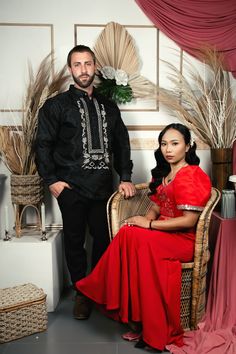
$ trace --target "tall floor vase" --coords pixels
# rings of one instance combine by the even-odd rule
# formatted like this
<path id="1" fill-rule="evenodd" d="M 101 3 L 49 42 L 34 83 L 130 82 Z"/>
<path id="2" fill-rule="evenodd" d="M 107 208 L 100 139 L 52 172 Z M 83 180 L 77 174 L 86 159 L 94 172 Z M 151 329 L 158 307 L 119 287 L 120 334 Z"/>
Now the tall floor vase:
<path id="1" fill-rule="evenodd" d="M 223 189 L 225 189 L 229 188 L 229 177 L 232 173 L 232 149 L 230 148 L 214 148 L 216 149 L 211 149 L 211 157 L 212 167 L 211 172 L 212 182 L 213 186 L 220 190 L 222 192 Z"/>

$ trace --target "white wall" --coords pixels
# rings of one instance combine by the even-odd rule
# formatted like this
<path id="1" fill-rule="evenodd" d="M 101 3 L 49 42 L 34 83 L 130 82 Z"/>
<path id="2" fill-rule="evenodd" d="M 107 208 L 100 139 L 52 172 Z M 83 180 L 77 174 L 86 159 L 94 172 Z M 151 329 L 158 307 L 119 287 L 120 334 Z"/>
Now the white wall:
<path id="1" fill-rule="evenodd" d="M 166 71 L 156 55 L 159 45 L 160 58 L 174 61 L 178 59 L 173 53 L 173 48 L 179 51 L 178 47 L 161 33 L 159 35 L 159 44 L 155 39 L 155 29 L 150 28 L 150 35 L 139 36 L 137 27 L 141 25 L 151 26 L 152 24 L 142 12 L 134 0 L 103 0 L 86 3 L 81 0 L 19 0 L 0 0 L 0 39 L 1 45 L 0 68 L 0 80 L 1 84 L 0 97 L 0 109 L 19 109 L 27 82 L 27 60 L 29 60 L 35 69 L 51 48 L 55 50 L 56 65 L 59 69 L 65 64 L 67 53 L 75 45 L 75 30 L 74 25 L 89 25 L 79 32 L 78 42 L 83 41 L 87 38 L 89 42 L 83 43 L 92 47 L 94 39 L 91 30 L 91 25 L 104 25 L 112 21 L 125 25 L 133 25 L 135 29 L 129 28 L 137 38 L 137 44 L 142 64 L 141 74 L 155 82 L 159 71 L 160 85 L 166 85 Z M 156 146 L 158 131 L 152 126 L 162 126 L 172 122 L 173 118 L 160 111 L 148 111 L 143 104 L 144 109 L 122 111 L 122 117 L 127 125 L 138 126 L 143 125 L 152 127 L 150 131 L 146 126 L 145 130 L 130 130 L 134 168 L 133 179 L 136 183 L 150 180 L 150 170 L 154 165 L 153 150 Z M 1 163 L 0 172 L 8 177 L 0 185 L 0 212 L 1 216 L 0 235 L 2 235 L 4 226 L 3 213 L 3 205 L 11 205 L 9 183 L 9 173 Z M 46 200 L 47 216 L 46 220 L 48 224 L 61 222 L 60 215 L 56 202 L 47 196 Z M 21 112 L 6 112 L 0 111 L 0 124 L 21 124 Z M 202 167 L 209 173 L 209 151 L 203 149 L 199 152 Z M 13 210 L 11 210 L 10 221 L 13 226 Z"/>

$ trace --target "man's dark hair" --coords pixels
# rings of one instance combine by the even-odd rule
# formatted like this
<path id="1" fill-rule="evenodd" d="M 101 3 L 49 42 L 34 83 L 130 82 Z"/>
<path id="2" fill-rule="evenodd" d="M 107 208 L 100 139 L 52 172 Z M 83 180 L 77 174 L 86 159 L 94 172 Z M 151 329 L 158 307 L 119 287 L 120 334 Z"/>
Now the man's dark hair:
<path id="1" fill-rule="evenodd" d="M 82 45 L 78 45 L 73 48 L 72 48 L 68 54 L 67 59 L 67 64 L 70 68 L 71 66 L 71 57 L 73 53 L 77 53 L 78 51 L 78 53 L 89 52 L 91 55 L 93 59 L 95 65 L 96 61 L 96 58 L 94 53 L 88 46 Z"/>

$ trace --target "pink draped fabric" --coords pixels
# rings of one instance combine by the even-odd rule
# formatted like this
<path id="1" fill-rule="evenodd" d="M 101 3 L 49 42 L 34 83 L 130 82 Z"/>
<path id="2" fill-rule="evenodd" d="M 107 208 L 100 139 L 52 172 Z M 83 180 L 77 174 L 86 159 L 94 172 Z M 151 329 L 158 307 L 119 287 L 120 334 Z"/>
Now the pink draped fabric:
<path id="1" fill-rule="evenodd" d="M 236 175 L 236 139 L 233 144 L 233 153 L 232 160 L 233 160 L 232 162 L 233 166 L 232 164 L 232 169 L 233 175 Z"/>
<path id="2" fill-rule="evenodd" d="M 171 353 L 178 354 L 236 354 L 236 262 L 236 218 L 230 219 L 224 219 L 220 217 L 218 213 L 214 213 L 211 224 L 211 234 L 213 238 L 217 234 L 216 244 L 209 291 L 205 319 L 200 323 L 198 331 L 186 332 L 184 336 L 184 346 L 180 348 L 172 345 L 167 347 Z"/>
<path id="3" fill-rule="evenodd" d="M 178 44 L 183 50 L 197 58 L 199 57 L 199 53 L 198 49 L 204 45 L 208 44 L 217 48 L 218 51 L 223 53 L 225 58 L 225 69 L 231 72 L 236 78 L 236 0 L 147 0 L 135 0 L 136 2 L 157 28 Z"/>

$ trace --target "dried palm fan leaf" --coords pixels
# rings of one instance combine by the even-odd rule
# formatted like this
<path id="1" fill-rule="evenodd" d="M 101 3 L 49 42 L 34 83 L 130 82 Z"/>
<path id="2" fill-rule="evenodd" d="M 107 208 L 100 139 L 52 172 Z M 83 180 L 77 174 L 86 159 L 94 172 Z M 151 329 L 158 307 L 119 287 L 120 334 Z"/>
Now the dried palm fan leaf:
<path id="1" fill-rule="evenodd" d="M 140 69 L 140 65 L 138 56 L 134 41 L 130 34 L 127 31 L 124 26 L 113 22 L 111 22 L 106 25 L 104 29 L 98 38 L 94 47 L 94 52 L 96 57 L 98 70 L 105 66 L 110 66 L 117 70 L 117 69 L 121 69 L 125 71 L 129 75 L 137 73 Z"/>
<path id="2" fill-rule="evenodd" d="M 156 87 L 152 84 L 150 84 L 150 81 L 144 77 L 139 75 L 131 75 L 129 79 L 129 83 L 132 88 L 133 93 L 133 97 L 136 98 L 143 97 L 143 91 L 145 91 L 145 96 L 152 98 L 156 91 Z"/>
<path id="3" fill-rule="evenodd" d="M 116 70 L 123 70 L 128 76 L 128 82 L 125 86 L 130 86 L 132 90 L 131 99 L 128 94 L 126 102 L 127 102 L 134 98 L 150 98 L 155 96 L 155 85 L 148 80 L 140 76 L 140 68 L 141 66 L 134 39 L 133 39 L 124 26 L 114 22 L 111 22 L 107 24 L 95 43 L 94 50 L 97 62 L 98 71 L 105 67 L 111 67 Z M 95 86 L 99 87 L 103 82 L 106 86 L 106 82 L 102 80 L 100 75 L 100 81 L 99 79 L 95 81 Z M 103 93 L 110 92 L 111 84 L 107 90 L 100 91 Z M 125 89 L 121 87 L 121 92 L 120 90 L 121 97 Z M 118 99 L 119 95 L 114 96 Z M 114 84 L 116 85 L 115 79 Z M 124 99 L 123 103 L 125 103 Z M 120 103 L 122 102 L 116 101 Z"/>

